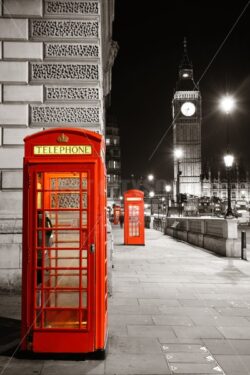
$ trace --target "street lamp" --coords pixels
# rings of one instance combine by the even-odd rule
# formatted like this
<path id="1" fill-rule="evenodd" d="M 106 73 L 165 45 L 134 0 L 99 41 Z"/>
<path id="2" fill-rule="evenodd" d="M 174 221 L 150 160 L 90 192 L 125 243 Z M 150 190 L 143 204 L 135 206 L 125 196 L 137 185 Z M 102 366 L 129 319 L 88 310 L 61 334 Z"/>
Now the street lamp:
<path id="1" fill-rule="evenodd" d="M 167 194 L 167 198 L 166 211 L 166 216 L 168 216 L 169 206 L 169 197 L 171 189 L 171 185 L 166 185 L 165 188 Z"/>
<path id="2" fill-rule="evenodd" d="M 227 116 L 232 113 L 235 108 L 235 101 L 234 97 L 228 94 L 227 94 L 220 99 L 219 106 L 222 112 L 224 112 Z M 230 144 L 229 135 L 229 124 L 227 119 L 227 152 L 229 152 L 229 142 Z"/>
<path id="3" fill-rule="evenodd" d="M 153 174 L 149 174 L 147 177 L 150 182 L 152 182 L 154 179 L 154 175 Z"/>
<path id="4" fill-rule="evenodd" d="M 151 215 L 153 215 L 153 207 L 152 202 L 153 198 L 155 195 L 154 191 L 150 191 L 149 194 L 150 199 L 151 211 Z"/>
<path id="5" fill-rule="evenodd" d="M 177 161 L 177 173 L 176 190 L 176 200 L 178 209 L 178 213 L 180 217 L 180 177 L 181 173 L 180 168 L 180 159 L 182 158 L 183 154 L 183 153 L 182 149 L 178 148 L 174 150 L 174 155 Z"/>
<path id="6" fill-rule="evenodd" d="M 224 162 L 226 167 L 227 175 L 227 198 L 228 202 L 227 211 L 225 215 L 225 218 L 230 218 L 234 217 L 231 206 L 231 170 L 234 160 L 234 156 L 228 153 L 224 157 Z"/>

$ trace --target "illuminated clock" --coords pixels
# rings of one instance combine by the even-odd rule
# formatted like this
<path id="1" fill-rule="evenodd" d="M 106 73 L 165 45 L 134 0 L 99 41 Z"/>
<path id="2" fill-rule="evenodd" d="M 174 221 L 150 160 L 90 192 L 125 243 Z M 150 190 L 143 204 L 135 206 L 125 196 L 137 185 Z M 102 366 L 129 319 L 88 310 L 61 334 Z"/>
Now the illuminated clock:
<path id="1" fill-rule="evenodd" d="M 184 102 L 181 107 L 181 111 L 184 116 L 188 116 L 188 117 L 192 116 L 195 112 L 196 108 L 194 104 L 191 102 Z"/>

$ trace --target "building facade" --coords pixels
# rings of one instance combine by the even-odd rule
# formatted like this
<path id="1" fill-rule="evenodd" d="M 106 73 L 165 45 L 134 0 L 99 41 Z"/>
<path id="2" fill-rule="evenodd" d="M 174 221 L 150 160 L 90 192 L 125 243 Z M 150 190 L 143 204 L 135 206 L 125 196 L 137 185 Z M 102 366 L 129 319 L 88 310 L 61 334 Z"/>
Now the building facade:
<path id="1" fill-rule="evenodd" d="M 110 118 L 107 122 L 106 133 L 106 155 L 107 177 L 107 192 L 108 206 L 111 209 L 114 204 L 120 204 L 121 188 L 121 155 L 120 140 L 119 131 L 116 120 L 114 118 Z"/>
<path id="2" fill-rule="evenodd" d="M 0 196 L 0 286 L 8 288 L 20 285 L 22 215 L 22 183 L 23 141 L 24 137 L 47 128 L 58 127 L 79 127 L 105 134 L 105 109 L 110 97 L 112 68 L 117 51 L 117 45 L 112 39 L 112 23 L 114 19 L 114 0 L 21 0 L 2 0 L 0 8 L 0 79 L 1 83 L 0 122 L 0 173 L 1 177 Z"/>
<path id="3" fill-rule="evenodd" d="M 239 173 L 239 169 L 236 167 L 232 169 L 231 184 L 231 195 L 232 207 L 239 208 L 240 206 L 248 208 L 249 204 L 250 196 L 250 182 L 248 173 L 242 174 Z M 208 172 L 208 176 L 202 180 L 202 196 L 207 197 L 214 197 L 218 198 L 222 201 L 227 201 L 227 180 L 225 175 L 222 175 L 219 171 L 216 176 L 212 176 L 211 172 Z"/>
<path id="4" fill-rule="evenodd" d="M 174 196 L 176 196 L 177 176 L 177 170 L 179 169 L 180 173 L 179 182 L 179 193 L 184 194 L 189 194 L 199 196 L 201 195 L 201 118 L 202 114 L 201 109 L 201 95 L 199 90 L 194 81 L 193 74 L 193 68 L 188 56 L 186 40 L 184 40 L 184 51 L 181 63 L 179 67 L 179 75 L 172 103 L 173 115 L 173 144 L 174 150 L 181 149 L 182 153 L 182 157 L 178 160 L 174 159 Z"/>

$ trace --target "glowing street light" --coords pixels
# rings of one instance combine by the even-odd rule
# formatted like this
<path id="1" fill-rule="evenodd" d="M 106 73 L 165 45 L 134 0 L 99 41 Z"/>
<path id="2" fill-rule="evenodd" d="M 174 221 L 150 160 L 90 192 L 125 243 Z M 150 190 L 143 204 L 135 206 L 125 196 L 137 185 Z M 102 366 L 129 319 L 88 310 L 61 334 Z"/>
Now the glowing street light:
<path id="1" fill-rule="evenodd" d="M 233 96 L 227 94 L 226 96 L 222 97 L 219 104 L 222 111 L 227 114 L 231 113 L 234 110 L 235 106 L 235 100 Z"/>
<path id="2" fill-rule="evenodd" d="M 154 175 L 153 174 L 149 174 L 148 177 L 147 177 L 150 182 L 152 182 L 154 179 Z"/>
<path id="3" fill-rule="evenodd" d="M 182 158 L 183 154 L 183 150 L 179 148 L 178 148 L 174 150 L 174 155 L 177 160 L 180 160 L 178 159 Z"/>

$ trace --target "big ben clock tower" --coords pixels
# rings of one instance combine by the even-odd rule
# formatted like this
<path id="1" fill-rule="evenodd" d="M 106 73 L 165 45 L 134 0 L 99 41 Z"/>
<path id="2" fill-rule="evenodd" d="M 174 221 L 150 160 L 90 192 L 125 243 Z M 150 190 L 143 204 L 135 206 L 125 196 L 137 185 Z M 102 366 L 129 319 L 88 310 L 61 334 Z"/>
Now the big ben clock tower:
<path id="1" fill-rule="evenodd" d="M 193 79 L 193 68 L 188 56 L 186 39 L 184 39 L 184 51 L 182 60 L 179 67 L 179 75 L 172 103 L 173 113 L 173 142 L 174 150 L 178 149 L 182 149 L 182 155 L 178 162 L 175 158 L 174 165 L 174 170 L 175 190 L 177 185 L 177 169 L 179 168 L 180 173 L 179 180 L 179 193 L 201 196 L 201 182 L 200 178 L 201 172 L 201 97 L 200 92 Z"/>

